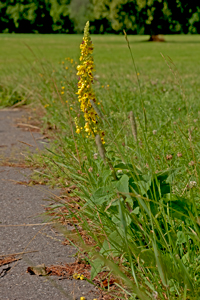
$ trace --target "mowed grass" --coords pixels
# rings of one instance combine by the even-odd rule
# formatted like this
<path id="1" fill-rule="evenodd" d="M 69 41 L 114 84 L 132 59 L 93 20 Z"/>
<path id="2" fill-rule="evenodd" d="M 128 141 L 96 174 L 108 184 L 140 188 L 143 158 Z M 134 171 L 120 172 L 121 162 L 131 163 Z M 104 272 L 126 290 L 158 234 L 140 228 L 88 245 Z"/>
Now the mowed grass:
<path id="1" fill-rule="evenodd" d="M 200 69 L 199 65 L 200 57 L 200 53 L 199 49 L 200 43 L 200 35 L 170 35 L 172 36 L 165 36 L 166 43 L 154 43 L 148 42 L 149 36 L 128 36 L 128 37 L 138 71 L 140 75 L 139 77 L 142 84 L 147 85 L 153 83 L 153 89 L 160 89 L 163 95 L 170 91 L 176 84 L 176 89 L 180 89 L 180 83 L 184 89 L 184 93 L 188 96 L 192 96 L 194 102 L 196 106 L 200 89 L 199 85 Z M 39 63 L 41 68 L 48 63 L 49 65 L 49 70 L 57 69 L 62 61 L 67 57 L 73 58 L 77 63 L 79 60 L 79 46 L 82 39 L 82 35 L 45 35 L 23 34 L 0 34 L 0 82 L 1 86 L 5 87 L 5 81 L 8 83 L 9 89 L 8 93 L 11 93 L 12 86 L 17 87 L 17 81 L 22 83 L 24 77 L 33 72 L 39 72 L 39 70 L 35 71 L 35 67 Z M 100 84 L 108 84 L 112 87 L 112 82 L 115 81 L 124 86 L 135 87 L 137 82 L 130 54 L 124 35 L 91 35 L 94 46 L 94 58 L 96 70 Z M 167 60 L 172 60 L 168 66 L 165 60 L 161 54 L 165 56 Z M 177 68 L 175 76 L 169 68 L 173 69 Z M 174 95 L 171 100 L 173 104 Z M 10 101 L 6 99 L 6 104 Z M 152 93 L 156 94 L 156 90 Z"/>
<path id="2" fill-rule="evenodd" d="M 200 53 L 199 49 L 200 43 L 200 35 L 174 35 L 170 36 L 165 36 L 166 43 L 151 43 L 147 42 L 149 36 L 128 36 L 135 60 L 141 75 L 153 78 L 159 78 L 170 77 L 171 75 L 160 53 L 167 55 L 173 60 L 181 74 L 181 78 L 189 83 L 194 83 L 200 73 L 200 68 L 198 65 L 200 58 Z M 29 67 L 36 59 L 46 59 L 54 65 L 56 65 L 66 57 L 71 57 L 78 61 L 79 53 L 79 45 L 82 39 L 82 35 L 54 35 L 0 34 L 0 75 L 3 76 L 6 74 Z M 128 48 L 123 35 L 92 35 L 91 37 L 95 47 L 94 56 L 97 72 L 101 76 L 111 75 L 116 76 L 132 74 L 133 69 Z"/>

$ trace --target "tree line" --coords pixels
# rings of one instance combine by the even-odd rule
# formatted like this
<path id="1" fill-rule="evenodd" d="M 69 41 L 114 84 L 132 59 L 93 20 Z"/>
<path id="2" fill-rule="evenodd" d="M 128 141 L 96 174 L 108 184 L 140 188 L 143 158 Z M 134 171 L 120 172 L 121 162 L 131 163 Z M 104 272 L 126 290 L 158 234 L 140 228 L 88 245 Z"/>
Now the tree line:
<path id="1" fill-rule="evenodd" d="M 104 0 L 17 0 L 4 0 L 0 2 L 0 33 L 9 33 L 13 32 L 20 33 L 81 33 L 87 20 L 90 20 L 90 29 L 91 33 L 113 33 L 120 34 L 124 28 L 128 34 L 146 34 L 155 35 L 159 34 L 188 33 L 200 33 L 200 0 Z"/>

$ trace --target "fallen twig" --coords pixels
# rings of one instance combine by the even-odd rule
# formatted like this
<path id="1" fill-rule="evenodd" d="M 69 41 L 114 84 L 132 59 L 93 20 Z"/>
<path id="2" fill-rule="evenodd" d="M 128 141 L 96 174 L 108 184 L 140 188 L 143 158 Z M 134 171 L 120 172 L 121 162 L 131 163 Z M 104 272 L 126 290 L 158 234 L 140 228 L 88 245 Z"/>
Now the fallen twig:
<path id="1" fill-rule="evenodd" d="M 6 225 L 0 225 L 0 227 L 13 227 L 28 226 L 41 226 L 50 224 L 54 224 L 54 222 L 46 222 L 48 223 L 44 223 L 30 224 L 18 224 L 14 225 L 16 224 Z"/>
<path id="2" fill-rule="evenodd" d="M 38 252 L 38 250 L 33 250 L 31 251 L 21 252 L 10 254 L 4 254 L 0 255 L 0 257 L 13 256 L 25 254 L 29 253 Z"/>

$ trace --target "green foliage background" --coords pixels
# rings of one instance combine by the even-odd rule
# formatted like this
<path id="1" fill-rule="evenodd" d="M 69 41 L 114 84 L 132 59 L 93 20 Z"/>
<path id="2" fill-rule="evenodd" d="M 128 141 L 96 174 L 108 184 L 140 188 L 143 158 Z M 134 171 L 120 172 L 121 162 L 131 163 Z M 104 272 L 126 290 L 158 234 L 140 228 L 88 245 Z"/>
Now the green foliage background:
<path id="1" fill-rule="evenodd" d="M 130 34 L 150 34 L 193 33 L 200 33 L 200 4 L 198 0 L 189 1 L 184 0 L 94 0 L 21 0 L 4 0 L 0 2 L 0 33 L 7 33 L 13 32 L 20 33 L 81 33 L 86 21 L 90 19 L 90 28 L 92 33 L 121 33 L 124 28 Z"/>

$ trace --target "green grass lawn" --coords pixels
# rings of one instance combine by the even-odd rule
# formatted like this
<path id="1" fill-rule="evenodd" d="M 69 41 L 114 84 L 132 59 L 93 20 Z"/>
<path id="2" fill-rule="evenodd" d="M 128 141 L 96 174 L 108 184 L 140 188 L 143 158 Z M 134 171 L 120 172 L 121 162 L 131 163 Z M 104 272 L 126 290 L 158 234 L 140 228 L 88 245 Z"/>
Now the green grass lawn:
<path id="1" fill-rule="evenodd" d="M 173 60 L 181 74 L 182 79 L 186 79 L 190 82 L 195 82 L 200 73 L 200 68 L 198 64 L 200 56 L 199 48 L 200 42 L 200 36 L 196 35 L 174 35 L 170 36 L 165 36 L 166 43 L 147 43 L 148 36 L 128 36 L 135 60 L 142 76 L 157 78 L 171 76 L 169 71 L 160 53 L 167 55 Z M 78 60 L 79 54 L 79 45 L 82 39 L 82 35 L 55 35 L 7 34 L 0 34 L 0 75 L 27 67 L 32 62 L 36 59 L 40 59 L 44 58 L 52 63 L 56 65 L 66 57 L 71 57 Z M 93 35 L 92 39 L 95 48 L 94 52 L 94 56 L 97 72 L 102 76 L 107 76 L 109 72 L 119 76 L 121 72 L 130 74 L 133 68 L 125 39 L 123 35 Z M 33 54 L 30 49 L 35 53 Z"/>
<path id="2" fill-rule="evenodd" d="M 198 101 L 200 69 L 199 63 L 200 59 L 200 50 L 199 52 L 200 39 L 200 35 L 170 35 L 172 36 L 165 36 L 166 43 L 153 43 L 147 42 L 149 36 L 128 36 L 130 44 L 138 71 L 140 75 L 141 84 L 148 85 L 151 81 L 153 85 L 152 89 L 161 89 L 167 92 L 172 89 L 176 84 L 176 90 L 181 83 L 184 88 L 184 93 L 195 98 L 195 107 Z M 22 82 L 23 78 L 28 74 L 33 72 L 40 72 L 39 69 L 34 70 L 37 64 L 42 61 L 41 65 L 50 64 L 50 70 L 57 69 L 62 61 L 67 57 L 73 58 L 75 61 L 79 62 L 79 45 L 82 40 L 82 35 L 44 35 L 22 34 L 0 34 L 0 84 L 5 86 L 5 77 L 10 88 L 15 87 L 18 79 Z M 131 86 L 131 81 L 136 87 L 136 78 L 129 50 L 127 44 L 123 35 L 92 35 L 92 39 L 94 46 L 94 58 L 96 69 L 96 73 L 99 77 L 100 83 L 112 86 L 112 82 L 117 80 L 119 84 Z M 168 66 L 161 55 L 161 53 L 168 59 L 169 56 L 173 62 Z M 173 63 L 177 69 L 175 78 L 170 68 L 174 69 Z"/>

